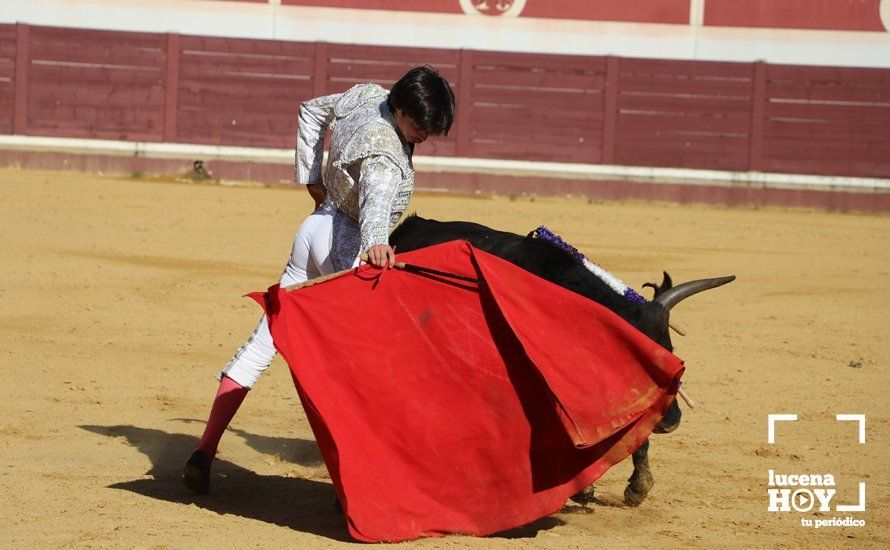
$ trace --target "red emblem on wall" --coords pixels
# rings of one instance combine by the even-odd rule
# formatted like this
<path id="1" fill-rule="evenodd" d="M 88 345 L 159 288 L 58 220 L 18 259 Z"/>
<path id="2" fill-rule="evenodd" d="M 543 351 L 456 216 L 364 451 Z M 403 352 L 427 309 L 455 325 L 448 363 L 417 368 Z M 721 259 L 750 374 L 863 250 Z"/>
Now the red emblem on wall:
<path id="1" fill-rule="evenodd" d="M 472 15 L 493 15 L 518 16 L 526 4 L 526 0 L 460 0 L 460 4 L 464 13 Z"/>

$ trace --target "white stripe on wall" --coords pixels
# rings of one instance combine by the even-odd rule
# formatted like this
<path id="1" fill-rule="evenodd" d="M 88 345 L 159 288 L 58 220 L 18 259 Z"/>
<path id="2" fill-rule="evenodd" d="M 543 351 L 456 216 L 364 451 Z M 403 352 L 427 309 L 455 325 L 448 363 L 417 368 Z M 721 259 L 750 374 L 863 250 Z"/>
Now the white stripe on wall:
<path id="1" fill-rule="evenodd" d="M 707 0 L 690 0 L 690 25 L 694 27 L 699 27 L 703 25 L 704 20 L 705 2 Z"/>
<path id="2" fill-rule="evenodd" d="M 890 193 L 890 179 L 710 170 L 543 162 L 424 156 L 418 155 L 412 158 L 417 173 L 466 173 L 581 180 L 599 180 L 778 189 L 807 189 L 811 190 Z M 122 141 L 30 136 L 0 135 L 0 150 L 44 152 L 48 153 L 123 156 L 159 159 L 170 159 L 241 162 L 294 165 L 294 151 L 290 149 L 256 148 L 210 145 Z"/>

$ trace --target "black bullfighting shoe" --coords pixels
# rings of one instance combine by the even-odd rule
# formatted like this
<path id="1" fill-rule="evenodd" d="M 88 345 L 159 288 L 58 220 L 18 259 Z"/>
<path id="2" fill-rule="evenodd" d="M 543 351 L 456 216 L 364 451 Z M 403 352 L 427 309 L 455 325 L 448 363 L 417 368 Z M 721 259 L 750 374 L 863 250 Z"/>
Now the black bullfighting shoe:
<path id="1" fill-rule="evenodd" d="M 185 465 L 182 476 L 183 483 L 190 489 L 196 493 L 201 494 L 207 494 L 210 490 L 210 468 L 211 464 L 204 452 L 197 450 L 192 453 Z"/>

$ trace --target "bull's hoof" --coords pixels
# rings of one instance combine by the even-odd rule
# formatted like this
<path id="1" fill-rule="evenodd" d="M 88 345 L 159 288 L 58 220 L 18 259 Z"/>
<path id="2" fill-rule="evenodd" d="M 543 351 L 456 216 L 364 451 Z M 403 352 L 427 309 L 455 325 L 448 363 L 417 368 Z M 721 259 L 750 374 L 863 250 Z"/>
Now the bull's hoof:
<path id="1" fill-rule="evenodd" d="M 670 433 L 676 430 L 679 426 L 680 422 L 678 421 L 674 423 L 667 422 L 663 421 L 656 425 L 655 429 L 653 431 L 658 434 L 665 434 Z"/>
<path id="2" fill-rule="evenodd" d="M 591 486 L 581 491 L 570 497 L 570 500 L 578 504 L 583 505 L 590 503 L 595 501 L 594 492 L 594 486 Z"/>
<path id="3" fill-rule="evenodd" d="M 657 425 L 654 432 L 661 434 L 670 433 L 676 430 L 680 424 L 682 417 L 682 412 L 675 399 L 665 412 L 665 415 Z"/>
<path id="4" fill-rule="evenodd" d="M 629 484 L 625 489 L 624 496 L 624 500 L 625 504 L 632 507 L 636 507 L 640 505 L 646 498 L 646 494 L 644 492 L 643 494 L 635 492 Z"/>
<path id="5" fill-rule="evenodd" d="M 654 484 L 654 479 L 652 475 L 648 472 L 635 472 L 628 480 L 628 484 L 624 493 L 624 502 L 629 506 L 635 507 L 640 505 L 645 499 Z"/>

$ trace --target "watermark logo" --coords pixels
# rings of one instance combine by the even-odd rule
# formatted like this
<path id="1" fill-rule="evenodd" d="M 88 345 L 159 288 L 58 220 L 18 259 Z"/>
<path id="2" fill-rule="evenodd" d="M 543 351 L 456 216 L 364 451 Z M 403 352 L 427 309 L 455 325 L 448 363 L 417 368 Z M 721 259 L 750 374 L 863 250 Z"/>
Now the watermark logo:
<path id="1" fill-rule="evenodd" d="M 770 468 L 768 472 L 768 512 L 794 512 L 801 513 L 816 512 L 825 513 L 864 512 L 866 508 L 866 483 L 858 482 L 858 498 L 855 504 L 846 503 L 842 504 L 837 500 L 836 477 L 830 473 L 778 473 Z M 861 527 L 865 525 L 865 520 L 848 516 L 844 517 L 835 516 L 830 518 L 801 518 L 801 525 L 814 528 L 850 526 Z M 776 441 L 777 422 L 797 422 L 797 414 L 769 414 L 768 419 L 768 443 L 774 445 Z M 858 422 L 858 444 L 866 444 L 865 414 L 838 414 L 835 419 L 839 422 Z"/>

